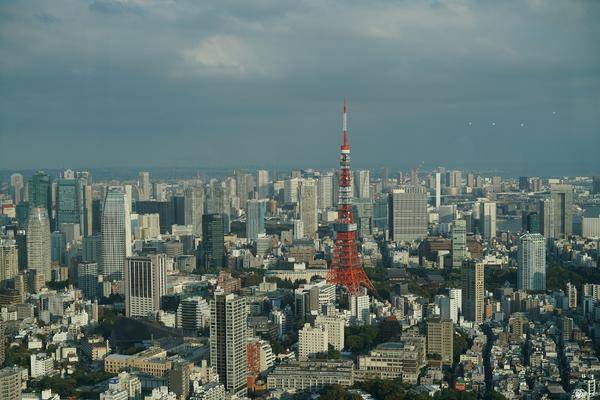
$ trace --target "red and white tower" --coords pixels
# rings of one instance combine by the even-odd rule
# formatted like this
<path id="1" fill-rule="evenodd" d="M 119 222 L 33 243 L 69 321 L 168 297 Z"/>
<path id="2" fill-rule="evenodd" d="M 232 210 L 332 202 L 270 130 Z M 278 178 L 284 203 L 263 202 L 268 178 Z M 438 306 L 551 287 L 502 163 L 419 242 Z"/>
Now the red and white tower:
<path id="1" fill-rule="evenodd" d="M 362 285 L 375 294 L 375 289 L 365 273 L 357 247 L 356 236 L 357 225 L 354 219 L 351 202 L 352 194 L 350 160 L 350 147 L 348 143 L 347 124 L 347 111 L 346 100 L 344 97 L 343 116 L 343 143 L 340 150 L 339 192 L 338 205 L 338 216 L 335 226 L 335 241 L 332 261 L 327 276 L 327 281 L 332 284 L 340 285 L 346 288 L 350 294 L 358 294 Z"/>

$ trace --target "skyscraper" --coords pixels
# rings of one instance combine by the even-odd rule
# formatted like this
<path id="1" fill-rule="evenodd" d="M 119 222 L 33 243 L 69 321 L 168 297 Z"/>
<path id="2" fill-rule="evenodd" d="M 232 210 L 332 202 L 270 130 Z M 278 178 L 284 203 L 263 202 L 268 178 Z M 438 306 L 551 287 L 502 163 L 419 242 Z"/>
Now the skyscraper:
<path id="1" fill-rule="evenodd" d="M 568 236 L 572 234 L 573 216 L 573 187 L 570 185 L 551 185 L 551 195 L 554 205 L 554 237 L 559 238 Z"/>
<path id="2" fill-rule="evenodd" d="M 333 182 L 334 178 L 333 173 L 329 172 L 323 174 L 319 177 L 318 184 L 318 194 L 317 205 L 319 209 L 325 209 L 333 207 Z"/>
<path id="3" fill-rule="evenodd" d="M 354 180 L 355 196 L 359 198 L 370 198 L 370 170 L 359 170 L 354 172 Z"/>
<path id="4" fill-rule="evenodd" d="M 83 293 L 86 299 L 90 299 L 91 300 L 96 299 L 97 295 L 98 279 L 98 262 L 80 262 L 77 266 L 77 286 Z"/>
<path id="5" fill-rule="evenodd" d="M 461 271 L 462 279 L 462 310 L 465 320 L 477 323 L 483 323 L 484 303 L 484 266 L 483 262 L 474 260 L 465 260 Z"/>
<path id="6" fill-rule="evenodd" d="M 266 170 L 258 170 L 257 173 L 257 184 L 258 198 L 261 199 L 268 198 L 269 196 L 269 172 Z"/>
<path id="7" fill-rule="evenodd" d="M 309 238 L 316 238 L 318 228 L 317 205 L 317 199 L 316 182 L 312 179 L 302 179 L 300 186 L 300 193 L 299 197 L 300 203 L 300 219 L 303 223 L 305 236 Z"/>
<path id="8" fill-rule="evenodd" d="M 58 227 L 63 223 L 67 223 L 80 224 L 80 228 L 83 228 L 82 220 L 83 208 L 83 195 L 80 181 L 76 179 L 58 179 L 57 184 L 56 209 L 56 226 Z"/>
<path id="9" fill-rule="evenodd" d="M 388 211 L 390 235 L 393 240 L 398 242 L 403 241 L 411 242 L 427 236 L 428 221 L 427 208 L 427 195 L 424 187 L 414 186 L 406 186 L 399 189 L 394 189 L 389 195 L 389 213 Z"/>
<path id="10" fill-rule="evenodd" d="M 205 214 L 202 218 L 202 227 L 203 231 L 202 238 L 202 249 L 201 253 L 202 261 L 202 265 L 206 268 L 222 268 L 224 264 L 224 226 L 222 214 Z"/>
<path id="11" fill-rule="evenodd" d="M 249 197 L 248 197 L 250 189 L 248 186 L 247 174 L 240 171 L 235 171 L 236 190 L 236 194 L 239 199 L 241 206 L 245 205 Z"/>
<path id="12" fill-rule="evenodd" d="M 102 265 L 102 273 L 106 280 L 123 281 L 126 258 L 130 253 L 128 249 L 131 239 L 127 234 L 126 224 L 131 224 L 127 219 L 126 204 L 126 196 L 121 187 L 109 187 L 106 193 L 102 214 L 101 223 L 101 243 Z"/>
<path id="13" fill-rule="evenodd" d="M 298 198 L 299 178 L 291 178 L 284 181 L 284 202 L 288 204 L 294 203 L 298 203 Z"/>
<path id="14" fill-rule="evenodd" d="M 546 249 L 544 237 L 537 232 L 532 234 L 525 234 L 519 237 L 518 242 L 518 247 L 517 262 L 518 266 L 517 285 L 518 289 L 536 291 L 545 290 L 546 286 Z"/>
<path id="15" fill-rule="evenodd" d="M 93 233 L 93 193 L 91 185 L 84 185 L 82 188 L 83 199 L 82 212 L 82 222 L 81 231 L 84 236 L 91 236 Z"/>
<path id="16" fill-rule="evenodd" d="M 204 192 L 202 187 L 189 187 L 184 190 L 185 205 L 184 216 L 185 225 L 192 225 L 193 229 L 193 233 L 199 236 L 202 232 L 202 216 L 204 213 Z"/>
<path id="17" fill-rule="evenodd" d="M 142 171 L 139 173 L 138 184 L 138 199 L 141 200 L 146 200 L 144 201 L 150 200 L 151 194 L 150 173 L 146 171 Z"/>
<path id="18" fill-rule="evenodd" d="M 4 239 L 0 238 L 0 287 L 2 287 L 6 280 L 14 278 L 18 273 L 18 251 L 16 242 L 12 239 Z"/>
<path id="19" fill-rule="evenodd" d="M 592 188 L 592 194 L 600 194 L 600 175 L 597 175 L 593 177 Z"/>
<path id="20" fill-rule="evenodd" d="M 125 272 L 125 297 L 126 315 L 130 317 L 145 317 L 159 310 L 161 298 L 166 294 L 166 268 L 165 264 L 166 254 L 152 254 L 144 257 L 140 256 L 128 257 Z"/>
<path id="21" fill-rule="evenodd" d="M 435 176 L 435 207 L 439 209 L 441 205 L 441 173 L 436 171 Z"/>
<path id="22" fill-rule="evenodd" d="M 13 198 L 14 204 L 17 205 L 23 201 L 23 196 L 24 182 L 23 177 L 20 173 L 16 173 L 11 175 L 10 181 L 11 183 L 11 190 Z"/>
<path id="23" fill-rule="evenodd" d="M 451 244 L 452 252 L 452 268 L 460 268 L 464 259 L 466 258 L 467 243 L 466 230 L 466 220 L 462 219 L 458 219 L 453 222 L 452 231 L 452 240 Z"/>
<path id="24" fill-rule="evenodd" d="M 480 231 L 481 236 L 486 240 L 490 240 L 496 236 L 496 203 L 494 202 L 485 201 L 480 203 L 479 219 Z"/>
<path id="25" fill-rule="evenodd" d="M 265 200 L 248 200 L 247 203 L 246 234 L 247 240 L 256 240 L 259 235 L 265 233 L 265 212 L 266 204 Z"/>
<path id="26" fill-rule="evenodd" d="M 45 208 L 49 221 L 52 217 L 52 194 L 50 180 L 49 176 L 42 171 L 38 171 L 29 179 L 28 188 L 29 208 L 40 207 Z"/>
<path id="27" fill-rule="evenodd" d="M 539 204 L 539 217 L 540 233 L 546 238 L 555 238 L 555 233 L 554 202 L 551 198 L 546 199 L 541 199 L 538 204 Z"/>
<path id="28" fill-rule="evenodd" d="M 247 315 L 247 307 L 245 298 L 239 297 L 234 294 L 224 294 L 217 291 L 211 304 L 210 347 L 210 354 L 211 364 L 216 370 L 220 381 L 230 394 L 245 395 L 247 390 L 247 366 L 246 343 Z"/>
<path id="29" fill-rule="evenodd" d="M 51 277 L 51 236 L 49 219 L 46 208 L 42 207 L 35 207 L 30 209 L 27 230 L 27 263 L 28 269 L 37 271 L 38 274 L 43 275 L 45 281 L 49 281 Z"/>

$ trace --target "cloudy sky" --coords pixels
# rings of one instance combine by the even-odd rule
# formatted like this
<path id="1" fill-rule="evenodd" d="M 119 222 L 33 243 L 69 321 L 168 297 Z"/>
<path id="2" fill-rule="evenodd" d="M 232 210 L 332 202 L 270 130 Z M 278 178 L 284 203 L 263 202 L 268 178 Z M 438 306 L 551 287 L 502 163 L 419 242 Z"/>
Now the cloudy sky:
<path id="1" fill-rule="evenodd" d="M 440 165 L 465 168 L 488 168 L 550 174 L 581 174 L 600 171 L 600 1 L 503 0 L 303 1 L 90 0 L 14 1 L 0 1 L 0 169 L 80 167 L 163 166 L 224 167 L 247 166 L 284 167 L 335 166 L 340 138 L 342 96 L 348 96 L 350 133 L 354 166 L 408 168 L 424 161 L 424 170 Z"/>

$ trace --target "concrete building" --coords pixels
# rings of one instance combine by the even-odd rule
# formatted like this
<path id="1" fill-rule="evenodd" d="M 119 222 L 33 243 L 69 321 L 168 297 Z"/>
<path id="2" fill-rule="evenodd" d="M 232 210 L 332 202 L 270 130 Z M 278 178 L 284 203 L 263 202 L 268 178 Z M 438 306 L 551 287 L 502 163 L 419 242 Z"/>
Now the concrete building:
<path id="1" fill-rule="evenodd" d="M 128 258 L 125 273 L 125 297 L 126 315 L 129 317 L 146 317 L 156 312 L 160 309 L 160 303 L 161 299 L 166 293 L 166 256 L 163 254 L 152 254 L 148 256 L 138 256 Z"/>
<path id="2" fill-rule="evenodd" d="M 299 332 L 299 348 L 298 357 L 300 360 L 304 360 L 319 353 L 326 353 L 328 350 L 328 345 L 329 341 L 328 336 L 328 332 L 325 326 L 320 325 L 314 327 L 307 323 L 306 323 Z"/>
<path id="3" fill-rule="evenodd" d="M 230 394 L 245 395 L 247 390 L 247 360 L 246 347 L 247 313 L 246 299 L 233 294 L 225 294 L 217 292 L 211 304 L 210 349 L 211 366 L 216 369 L 220 382 L 224 384 L 225 388 Z"/>
<path id="4" fill-rule="evenodd" d="M 51 280 L 51 237 L 49 217 L 45 208 L 39 207 L 34 207 L 29 210 L 29 214 L 26 239 L 27 247 L 27 266 L 29 270 L 35 270 L 39 276 L 43 276 L 45 281 Z"/>
<path id="5" fill-rule="evenodd" d="M 355 197 L 360 198 L 370 198 L 370 170 L 358 170 L 354 172 L 354 181 Z"/>
<path id="6" fill-rule="evenodd" d="M 269 197 L 269 172 L 266 170 L 257 170 L 257 190 L 259 199 L 265 199 Z"/>
<path id="7" fill-rule="evenodd" d="M 480 203 L 479 218 L 479 231 L 482 237 L 487 240 L 490 240 L 496 236 L 496 203 L 494 202 L 485 201 Z"/>
<path id="8" fill-rule="evenodd" d="M 30 355 L 30 377 L 36 379 L 42 378 L 54 372 L 54 361 L 52 357 L 44 353 L 38 353 Z"/>
<path id="9" fill-rule="evenodd" d="M 131 237 L 129 215 L 127 203 L 127 197 L 121 187 L 109 187 L 106 193 L 102 214 L 101 233 L 102 274 L 106 280 L 123 281 L 126 257 L 131 256 Z"/>
<path id="10" fill-rule="evenodd" d="M 545 290 L 546 286 L 546 243 L 544 237 L 540 234 L 526 234 L 519 237 L 518 242 L 517 265 L 518 263 L 517 286 L 519 290 L 534 291 L 538 291 Z"/>
<path id="11" fill-rule="evenodd" d="M 325 386 L 336 384 L 347 387 L 354 385 L 354 367 L 352 361 L 344 360 L 327 360 L 325 361 L 291 361 L 287 363 L 278 365 L 267 377 L 267 388 L 288 391 L 315 390 Z"/>
<path id="12" fill-rule="evenodd" d="M 333 187 L 334 175 L 329 172 L 323 174 L 319 177 L 317 191 L 318 195 L 317 202 L 317 207 L 321 210 L 327 209 L 333 207 Z"/>
<path id="13" fill-rule="evenodd" d="M 258 200 L 252 199 L 247 201 L 246 210 L 246 237 L 250 240 L 256 240 L 260 234 L 261 235 L 265 233 L 265 218 L 266 204 L 265 200 Z"/>
<path id="14" fill-rule="evenodd" d="M 573 187 L 570 185 L 563 184 L 559 185 L 551 185 L 551 198 L 554 204 L 554 236 L 552 237 L 559 238 L 568 236 L 573 234 Z"/>
<path id="15" fill-rule="evenodd" d="M 484 266 L 483 262 L 474 260 L 465 260 L 461 271 L 462 279 L 462 310 L 465 320 L 474 322 L 478 324 L 483 323 L 484 305 Z"/>
<path id="16" fill-rule="evenodd" d="M 300 183 L 299 197 L 300 215 L 300 219 L 303 224 L 304 237 L 315 239 L 317 236 L 318 227 L 317 192 L 316 182 L 312 179 L 303 179 Z"/>
<path id="17" fill-rule="evenodd" d="M 19 271 L 18 268 L 18 248 L 15 240 L 9 239 L 4 239 L 0 238 L 0 286 L 2 286 L 7 280 L 12 279 L 17 276 Z"/>
<path id="18" fill-rule="evenodd" d="M 407 186 L 400 189 L 394 189 L 389 195 L 388 211 L 390 235 L 393 240 L 397 242 L 405 241 L 410 242 L 423 238 L 427 236 L 428 221 L 427 208 L 427 195 L 424 188 L 417 186 Z"/>
<path id="19" fill-rule="evenodd" d="M 454 334 L 453 321 L 449 319 L 434 318 L 427 321 L 427 355 L 435 355 L 439 356 L 443 364 L 451 366 L 453 362 L 453 338 Z"/>
<path id="20" fill-rule="evenodd" d="M 22 368 L 16 366 L 11 367 L 7 367 L 3 369 L 0 369 L 0 398 L 4 400 L 21 400 L 22 372 Z"/>
<path id="21" fill-rule="evenodd" d="M 326 328 L 328 339 L 328 344 L 338 351 L 342 351 L 344 348 L 345 318 L 341 315 L 323 315 L 321 314 L 316 317 L 315 322 L 314 321 L 315 326 L 322 326 Z"/>
<path id="22" fill-rule="evenodd" d="M 359 356 L 356 380 L 384 379 L 394 379 L 401 378 L 403 383 L 412 384 L 417 384 L 420 371 L 425 364 L 425 341 L 423 337 L 422 343 L 408 341 L 404 342 L 392 342 L 384 343 L 379 345 L 367 355 Z"/>
<path id="23" fill-rule="evenodd" d="M 466 224 L 466 220 L 462 219 L 458 219 L 453 222 L 452 229 L 452 240 L 451 244 L 452 254 L 452 268 L 460 268 L 464 259 L 466 259 L 467 255 L 467 245 Z"/>

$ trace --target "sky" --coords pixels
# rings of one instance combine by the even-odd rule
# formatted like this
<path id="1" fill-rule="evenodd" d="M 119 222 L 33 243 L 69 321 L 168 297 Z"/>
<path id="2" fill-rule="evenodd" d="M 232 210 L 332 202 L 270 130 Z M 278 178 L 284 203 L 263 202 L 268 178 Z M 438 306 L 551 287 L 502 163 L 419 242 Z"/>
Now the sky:
<path id="1" fill-rule="evenodd" d="M 600 172 L 600 1 L 505 0 L 501 1 L 461 0 L 288 1 L 278 0 L 54 0 L 50 1 L 6 0 L 0 1 L 0 171 L 30 168 L 155 167 L 335 167 L 341 139 L 342 97 L 348 97 L 350 141 L 354 167 L 402 169 L 422 165 L 423 170 L 437 167 L 493 169 L 552 174 L 587 174 Z"/>

